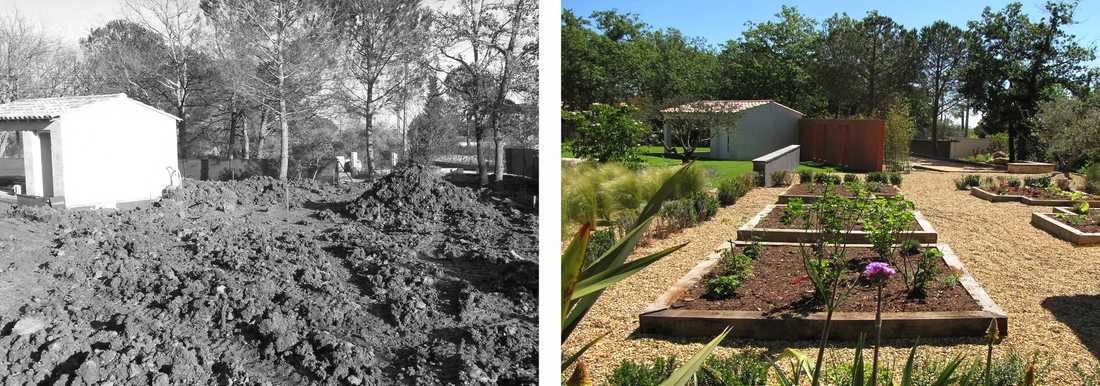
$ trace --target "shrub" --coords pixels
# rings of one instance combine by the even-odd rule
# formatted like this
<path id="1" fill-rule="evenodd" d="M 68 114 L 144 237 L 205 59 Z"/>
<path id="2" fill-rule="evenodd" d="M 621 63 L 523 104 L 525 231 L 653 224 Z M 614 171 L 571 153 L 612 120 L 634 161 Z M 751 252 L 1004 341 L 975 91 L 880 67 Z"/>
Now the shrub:
<path id="1" fill-rule="evenodd" d="M 712 370 L 711 372 L 701 372 L 699 385 L 708 386 L 723 386 L 727 385 L 750 386 L 763 386 L 767 384 L 770 363 L 765 359 L 753 354 L 743 353 L 726 357 L 714 356 L 706 360 L 706 368 Z"/>
<path id="2" fill-rule="evenodd" d="M 705 192 L 696 192 L 691 197 L 692 202 L 693 202 L 696 215 L 695 222 L 701 222 L 710 219 L 716 215 L 719 205 L 718 199 L 709 193 Z"/>
<path id="3" fill-rule="evenodd" d="M 843 178 L 843 182 L 847 184 L 850 183 L 859 182 L 860 180 L 858 176 L 854 174 L 845 174 Z"/>
<path id="4" fill-rule="evenodd" d="M 623 386 L 632 386 L 637 385 L 648 386 L 650 385 L 655 386 L 660 384 L 674 372 L 678 365 L 675 357 L 670 356 L 666 358 L 657 358 L 652 365 L 647 366 L 638 364 L 632 361 L 625 360 L 621 362 L 620 366 L 615 369 L 608 381 L 608 385 Z"/>
<path id="5" fill-rule="evenodd" d="M 608 251 L 615 244 L 615 229 L 613 228 L 606 229 L 592 232 L 584 258 L 584 266 L 587 266 Z"/>
<path id="6" fill-rule="evenodd" d="M 610 105 L 598 103 L 593 103 L 589 111 L 563 112 L 563 119 L 567 120 L 576 125 L 576 131 L 577 135 L 570 145 L 575 156 L 600 162 L 618 161 L 623 162 L 638 162 L 637 148 L 641 145 L 645 135 L 649 130 L 643 123 L 635 120 L 632 115 L 639 109 L 626 104 Z"/>
<path id="7" fill-rule="evenodd" d="M 882 183 L 874 181 L 870 181 L 872 182 L 868 182 L 864 185 L 867 190 L 867 191 L 875 193 L 882 192 L 884 187 Z"/>
<path id="8" fill-rule="evenodd" d="M 745 255 L 754 260 L 758 259 L 763 252 L 764 248 L 759 241 L 755 240 L 747 246 L 743 247 L 742 252 Z"/>
<path id="9" fill-rule="evenodd" d="M 963 177 L 967 185 L 972 187 L 975 186 L 979 186 L 981 182 L 980 176 L 971 174 L 972 175 L 966 175 Z"/>
<path id="10" fill-rule="evenodd" d="M 1036 352 L 1032 354 L 1030 359 L 1026 359 L 1018 354 L 1015 350 L 1010 349 L 1006 355 L 995 359 L 988 365 L 989 377 L 988 384 L 985 379 L 985 373 L 987 365 L 984 358 L 971 361 L 966 367 L 962 368 L 956 384 L 963 385 L 1023 385 L 1030 364 L 1034 364 L 1035 372 L 1034 384 L 1039 385 L 1045 384 L 1044 380 L 1049 372 L 1051 363 Z"/>
<path id="11" fill-rule="evenodd" d="M 906 279 L 910 281 L 909 290 L 909 296 L 915 298 L 924 298 L 927 294 L 927 290 L 928 284 L 934 282 L 936 277 L 940 272 L 939 266 L 944 254 L 936 248 L 927 248 L 922 256 L 917 263 L 915 272 L 914 270 L 911 276 L 907 275 Z"/>
<path id="12" fill-rule="evenodd" d="M 916 124 L 913 118 L 908 103 L 895 103 L 889 107 L 886 116 L 886 124 L 884 150 L 884 160 L 889 170 L 901 170 L 908 167 L 911 141 L 916 130 Z"/>
<path id="13" fill-rule="evenodd" d="M 737 177 L 728 177 L 720 180 L 717 186 L 718 196 L 718 200 L 721 205 L 726 206 L 734 204 L 740 198 L 749 192 L 750 186 L 746 184 L 743 178 Z"/>
<path id="14" fill-rule="evenodd" d="M 802 170 L 804 171 L 799 171 L 799 182 L 803 184 L 814 182 L 815 173 L 812 171 Z"/>
<path id="15" fill-rule="evenodd" d="M 779 170 L 771 173 L 772 185 L 777 187 L 788 186 L 791 184 L 791 176 L 789 171 L 785 170 Z"/>
<path id="16" fill-rule="evenodd" d="M 1036 188 L 1040 188 L 1044 189 L 1050 187 L 1052 179 L 1051 176 L 1041 177 L 1026 176 L 1024 179 L 1024 185 L 1028 187 Z"/>
<path id="17" fill-rule="evenodd" d="M 712 298 L 721 299 L 732 297 L 739 288 L 742 283 L 742 279 L 738 276 L 734 275 L 722 275 L 713 278 L 707 282 L 707 295 Z"/>
<path id="18" fill-rule="evenodd" d="M 889 183 L 889 178 L 886 173 L 882 172 L 871 172 L 865 177 L 865 181 L 870 182 L 877 182 L 883 184 Z"/>
<path id="19" fill-rule="evenodd" d="M 829 173 L 816 173 L 813 178 L 815 183 L 822 184 L 839 185 L 841 182 L 841 178 L 835 174 Z"/>
<path id="20" fill-rule="evenodd" d="M 954 183 L 958 191 L 959 190 L 967 190 L 969 186 L 968 187 L 968 183 L 965 178 L 958 178 L 953 180 Z"/>
<path id="21" fill-rule="evenodd" d="M 1084 168 L 1085 182 L 1084 190 L 1088 193 L 1093 194 L 1100 194 L 1100 161 L 1098 161 L 1090 164 Z"/>
<path id="22" fill-rule="evenodd" d="M 1015 177 L 1008 177 L 1005 181 L 1006 183 L 1009 187 L 1018 188 L 1021 186 L 1021 181 L 1019 178 Z"/>
<path id="23" fill-rule="evenodd" d="M 903 178 L 902 177 L 899 173 L 890 173 L 888 174 L 889 184 L 897 186 L 901 186 Z"/>
<path id="24" fill-rule="evenodd" d="M 920 245 L 918 241 L 913 239 L 905 239 L 901 244 L 899 251 L 903 256 L 913 256 L 920 253 Z"/>
<path id="25" fill-rule="evenodd" d="M 689 227 L 695 223 L 697 217 L 694 200 L 689 199 L 680 199 L 676 200 L 668 201 L 661 207 L 660 214 L 665 234 L 671 232 Z"/>

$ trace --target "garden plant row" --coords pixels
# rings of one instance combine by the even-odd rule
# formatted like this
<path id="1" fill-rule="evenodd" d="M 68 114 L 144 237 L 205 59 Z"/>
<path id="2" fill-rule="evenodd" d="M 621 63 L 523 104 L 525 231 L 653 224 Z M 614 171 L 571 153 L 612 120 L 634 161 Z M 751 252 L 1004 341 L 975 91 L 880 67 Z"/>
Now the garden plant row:
<path id="1" fill-rule="evenodd" d="M 1020 202 L 1026 205 L 1045 206 L 1053 207 L 1052 213 L 1033 212 L 1031 216 L 1032 225 L 1074 245 L 1091 245 L 1100 244 L 1100 209 L 1100 197 L 1081 191 L 1074 190 L 1073 181 L 1069 179 L 1052 180 L 1052 176 L 1036 177 L 1026 177 L 1022 180 L 1016 177 L 1003 176 L 980 178 L 976 175 L 968 175 L 955 181 L 956 187 L 961 190 L 969 190 L 971 195 L 992 202 Z M 1095 181 L 1086 180 L 1085 189 L 1094 188 Z"/>
<path id="2" fill-rule="evenodd" d="M 825 337 L 853 340 L 873 334 L 893 338 L 968 337 L 986 335 L 992 323 L 1001 337 L 1007 333 L 1007 316 L 970 274 L 949 246 L 938 242 L 937 233 L 900 191 L 901 176 L 873 173 L 861 181 L 857 176 L 813 175 L 801 174 L 799 184 L 790 187 L 777 205 L 769 205 L 737 231 L 737 240 L 722 244 L 643 311 L 639 318 L 642 332 L 680 336 L 712 336 L 730 326 L 732 336 L 757 339 L 808 339 Z M 866 273 L 878 266 L 898 275 L 890 280 L 873 280 Z"/>

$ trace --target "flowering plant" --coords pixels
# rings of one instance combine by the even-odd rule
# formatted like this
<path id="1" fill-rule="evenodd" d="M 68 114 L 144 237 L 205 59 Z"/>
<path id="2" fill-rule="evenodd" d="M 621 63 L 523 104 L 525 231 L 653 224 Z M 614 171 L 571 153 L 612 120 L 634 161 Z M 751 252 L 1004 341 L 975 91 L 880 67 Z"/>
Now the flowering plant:
<path id="1" fill-rule="evenodd" d="M 883 262 L 870 262 L 865 268 L 862 274 L 862 276 L 866 279 L 876 283 L 882 283 L 889 279 L 898 272 L 888 264 Z"/>

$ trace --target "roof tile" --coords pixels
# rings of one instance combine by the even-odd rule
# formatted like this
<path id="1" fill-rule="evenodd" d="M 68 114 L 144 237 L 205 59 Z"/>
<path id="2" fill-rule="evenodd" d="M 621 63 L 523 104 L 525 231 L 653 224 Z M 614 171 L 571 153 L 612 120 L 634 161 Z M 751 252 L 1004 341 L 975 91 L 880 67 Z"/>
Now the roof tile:
<path id="1" fill-rule="evenodd" d="M 56 118 L 68 111 L 79 107 L 113 98 L 126 98 L 124 93 L 114 94 L 58 97 L 46 98 L 24 99 L 0 105 L 0 121 L 11 120 L 43 120 Z"/>

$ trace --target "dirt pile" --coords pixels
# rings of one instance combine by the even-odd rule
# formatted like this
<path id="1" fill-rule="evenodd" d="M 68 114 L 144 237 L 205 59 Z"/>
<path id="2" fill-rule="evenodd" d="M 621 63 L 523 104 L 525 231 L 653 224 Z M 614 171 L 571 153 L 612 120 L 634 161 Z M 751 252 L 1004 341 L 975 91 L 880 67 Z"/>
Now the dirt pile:
<path id="1" fill-rule="evenodd" d="M 291 208 L 298 208 L 307 202 L 319 200 L 336 195 L 345 194 L 358 186 L 351 184 L 336 185 L 309 180 L 300 180 L 284 181 L 265 176 L 259 176 L 236 181 L 206 181 L 187 179 L 177 188 L 165 191 L 165 197 L 194 205 L 211 206 L 218 210 L 231 211 L 240 206 L 284 207 L 288 203 Z"/>
<path id="2" fill-rule="evenodd" d="M 50 295 L 31 298 L 15 313 L 0 316 L 0 356 L 8 365 L 0 367 L 0 380 L 10 383 L 93 384 L 101 382 L 179 384 L 534 384 L 537 372 L 537 302 L 531 273 L 536 261 L 535 227 L 512 234 L 505 244 L 489 246 L 479 243 L 455 244 L 455 236 L 427 237 L 417 232 L 397 231 L 383 224 L 397 224 L 392 215 L 377 211 L 377 222 L 352 220 L 305 207 L 307 202 L 338 205 L 353 188 L 297 186 L 299 210 L 266 210 L 281 205 L 280 185 L 275 180 L 253 179 L 244 182 L 192 183 L 149 208 L 121 211 L 70 211 L 41 218 L 57 226 L 50 258 L 37 265 Z M 534 221 L 481 204 L 470 191 L 459 202 L 487 213 L 472 218 L 501 220 L 498 231 L 517 229 Z M 458 214 L 444 210 L 440 216 L 409 209 L 417 223 L 446 222 Z M 21 336 L 15 326 L 35 326 L 34 320 L 45 324 L 40 330 Z M 228 212 L 209 202 L 218 200 L 238 206 Z M 377 182 L 370 197 L 387 197 Z M 509 262 L 491 265 L 484 259 L 497 257 Z"/>

